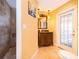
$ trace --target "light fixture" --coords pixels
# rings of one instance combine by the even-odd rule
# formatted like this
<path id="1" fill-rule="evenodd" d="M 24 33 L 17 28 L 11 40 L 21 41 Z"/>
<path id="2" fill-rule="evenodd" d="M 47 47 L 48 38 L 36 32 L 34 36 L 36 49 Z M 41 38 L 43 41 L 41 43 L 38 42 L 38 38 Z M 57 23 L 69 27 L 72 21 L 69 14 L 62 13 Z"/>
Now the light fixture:
<path id="1" fill-rule="evenodd" d="M 48 19 L 50 19 L 50 18 L 49 14 L 50 10 L 48 10 Z"/>
<path id="2" fill-rule="evenodd" d="M 39 10 L 41 9 L 38 9 L 38 11 L 37 18 L 41 17 L 39 15 Z"/>

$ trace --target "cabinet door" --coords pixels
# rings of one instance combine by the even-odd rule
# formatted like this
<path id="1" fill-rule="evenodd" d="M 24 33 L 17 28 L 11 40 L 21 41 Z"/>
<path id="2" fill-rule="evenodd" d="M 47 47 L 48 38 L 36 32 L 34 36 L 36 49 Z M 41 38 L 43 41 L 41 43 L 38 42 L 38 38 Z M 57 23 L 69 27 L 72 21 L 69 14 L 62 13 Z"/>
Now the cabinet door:
<path id="1" fill-rule="evenodd" d="M 49 46 L 53 44 L 53 43 L 52 39 L 53 41 L 52 36 L 53 36 L 52 33 L 40 33 L 39 35 L 39 39 L 38 44 L 39 42 L 39 47 L 42 46 Z"/>

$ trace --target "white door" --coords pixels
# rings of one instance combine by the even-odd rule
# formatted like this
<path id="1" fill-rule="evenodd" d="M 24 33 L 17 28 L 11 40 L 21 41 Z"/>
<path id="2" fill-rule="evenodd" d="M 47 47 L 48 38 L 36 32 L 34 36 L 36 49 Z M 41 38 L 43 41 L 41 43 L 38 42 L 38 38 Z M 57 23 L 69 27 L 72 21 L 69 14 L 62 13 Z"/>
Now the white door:
<path id="1" fill-rule="evenodd" d="M 62 14 L 60 18 L 60 36 L 61 42 L 60 40 L 61 44 L 63 44 L 67 46 L 72 48 L 72 34 L 73 30 L 72 32 L 73 27 L 72 26 L 73 22 L 73 18 L 74 14 L 73 16 L 73 11 L 74 10 L 70 11 L 67 13 Z"/>
<path id="2" fill-rule="evenodd" d="M 78 48 L 77 43 L 78 45 L 78 39 L 77 34 L 78 36 L 77 30 L 78 32 L 77 27 L 77 9 L 73 8 L 73 9 L 67 11 L 59 15 L 61 16 L 59 16 L 60 20 L 59 23 L 60 21 L 59 25 L 60 23 L 60 36 L 59 34 L 60 38 L 60 45 L 65 46 L 65 50 L 66 49 L 72 52 L 77 54 L 77 50 Z"/>

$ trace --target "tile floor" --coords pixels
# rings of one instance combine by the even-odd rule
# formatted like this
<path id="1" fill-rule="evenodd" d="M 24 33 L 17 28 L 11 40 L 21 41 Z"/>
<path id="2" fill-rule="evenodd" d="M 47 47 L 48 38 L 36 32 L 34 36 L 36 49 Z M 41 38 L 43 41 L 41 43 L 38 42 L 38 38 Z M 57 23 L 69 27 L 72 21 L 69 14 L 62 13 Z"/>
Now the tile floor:
<path id="1" fill-rule="evenodd" d="M 37 54 L 34 58 L 35 59 L 61 59 L 58 54 L 58 52 L 59 48 L 51 46 L 49 47 L 43 47 L 39 48 L 39 50 Z"/>

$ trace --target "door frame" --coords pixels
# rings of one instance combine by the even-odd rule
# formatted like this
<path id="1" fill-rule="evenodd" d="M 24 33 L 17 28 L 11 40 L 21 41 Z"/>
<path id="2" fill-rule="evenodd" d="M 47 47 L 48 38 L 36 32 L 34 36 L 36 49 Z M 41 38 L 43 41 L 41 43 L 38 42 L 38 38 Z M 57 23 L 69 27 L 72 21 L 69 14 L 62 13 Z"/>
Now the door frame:
<path id="1" fill-rule="evenodd" d="M 22 59 L 22 45 L 21 32 L 21 0 L 16 0 L 16 59 Z"/>

